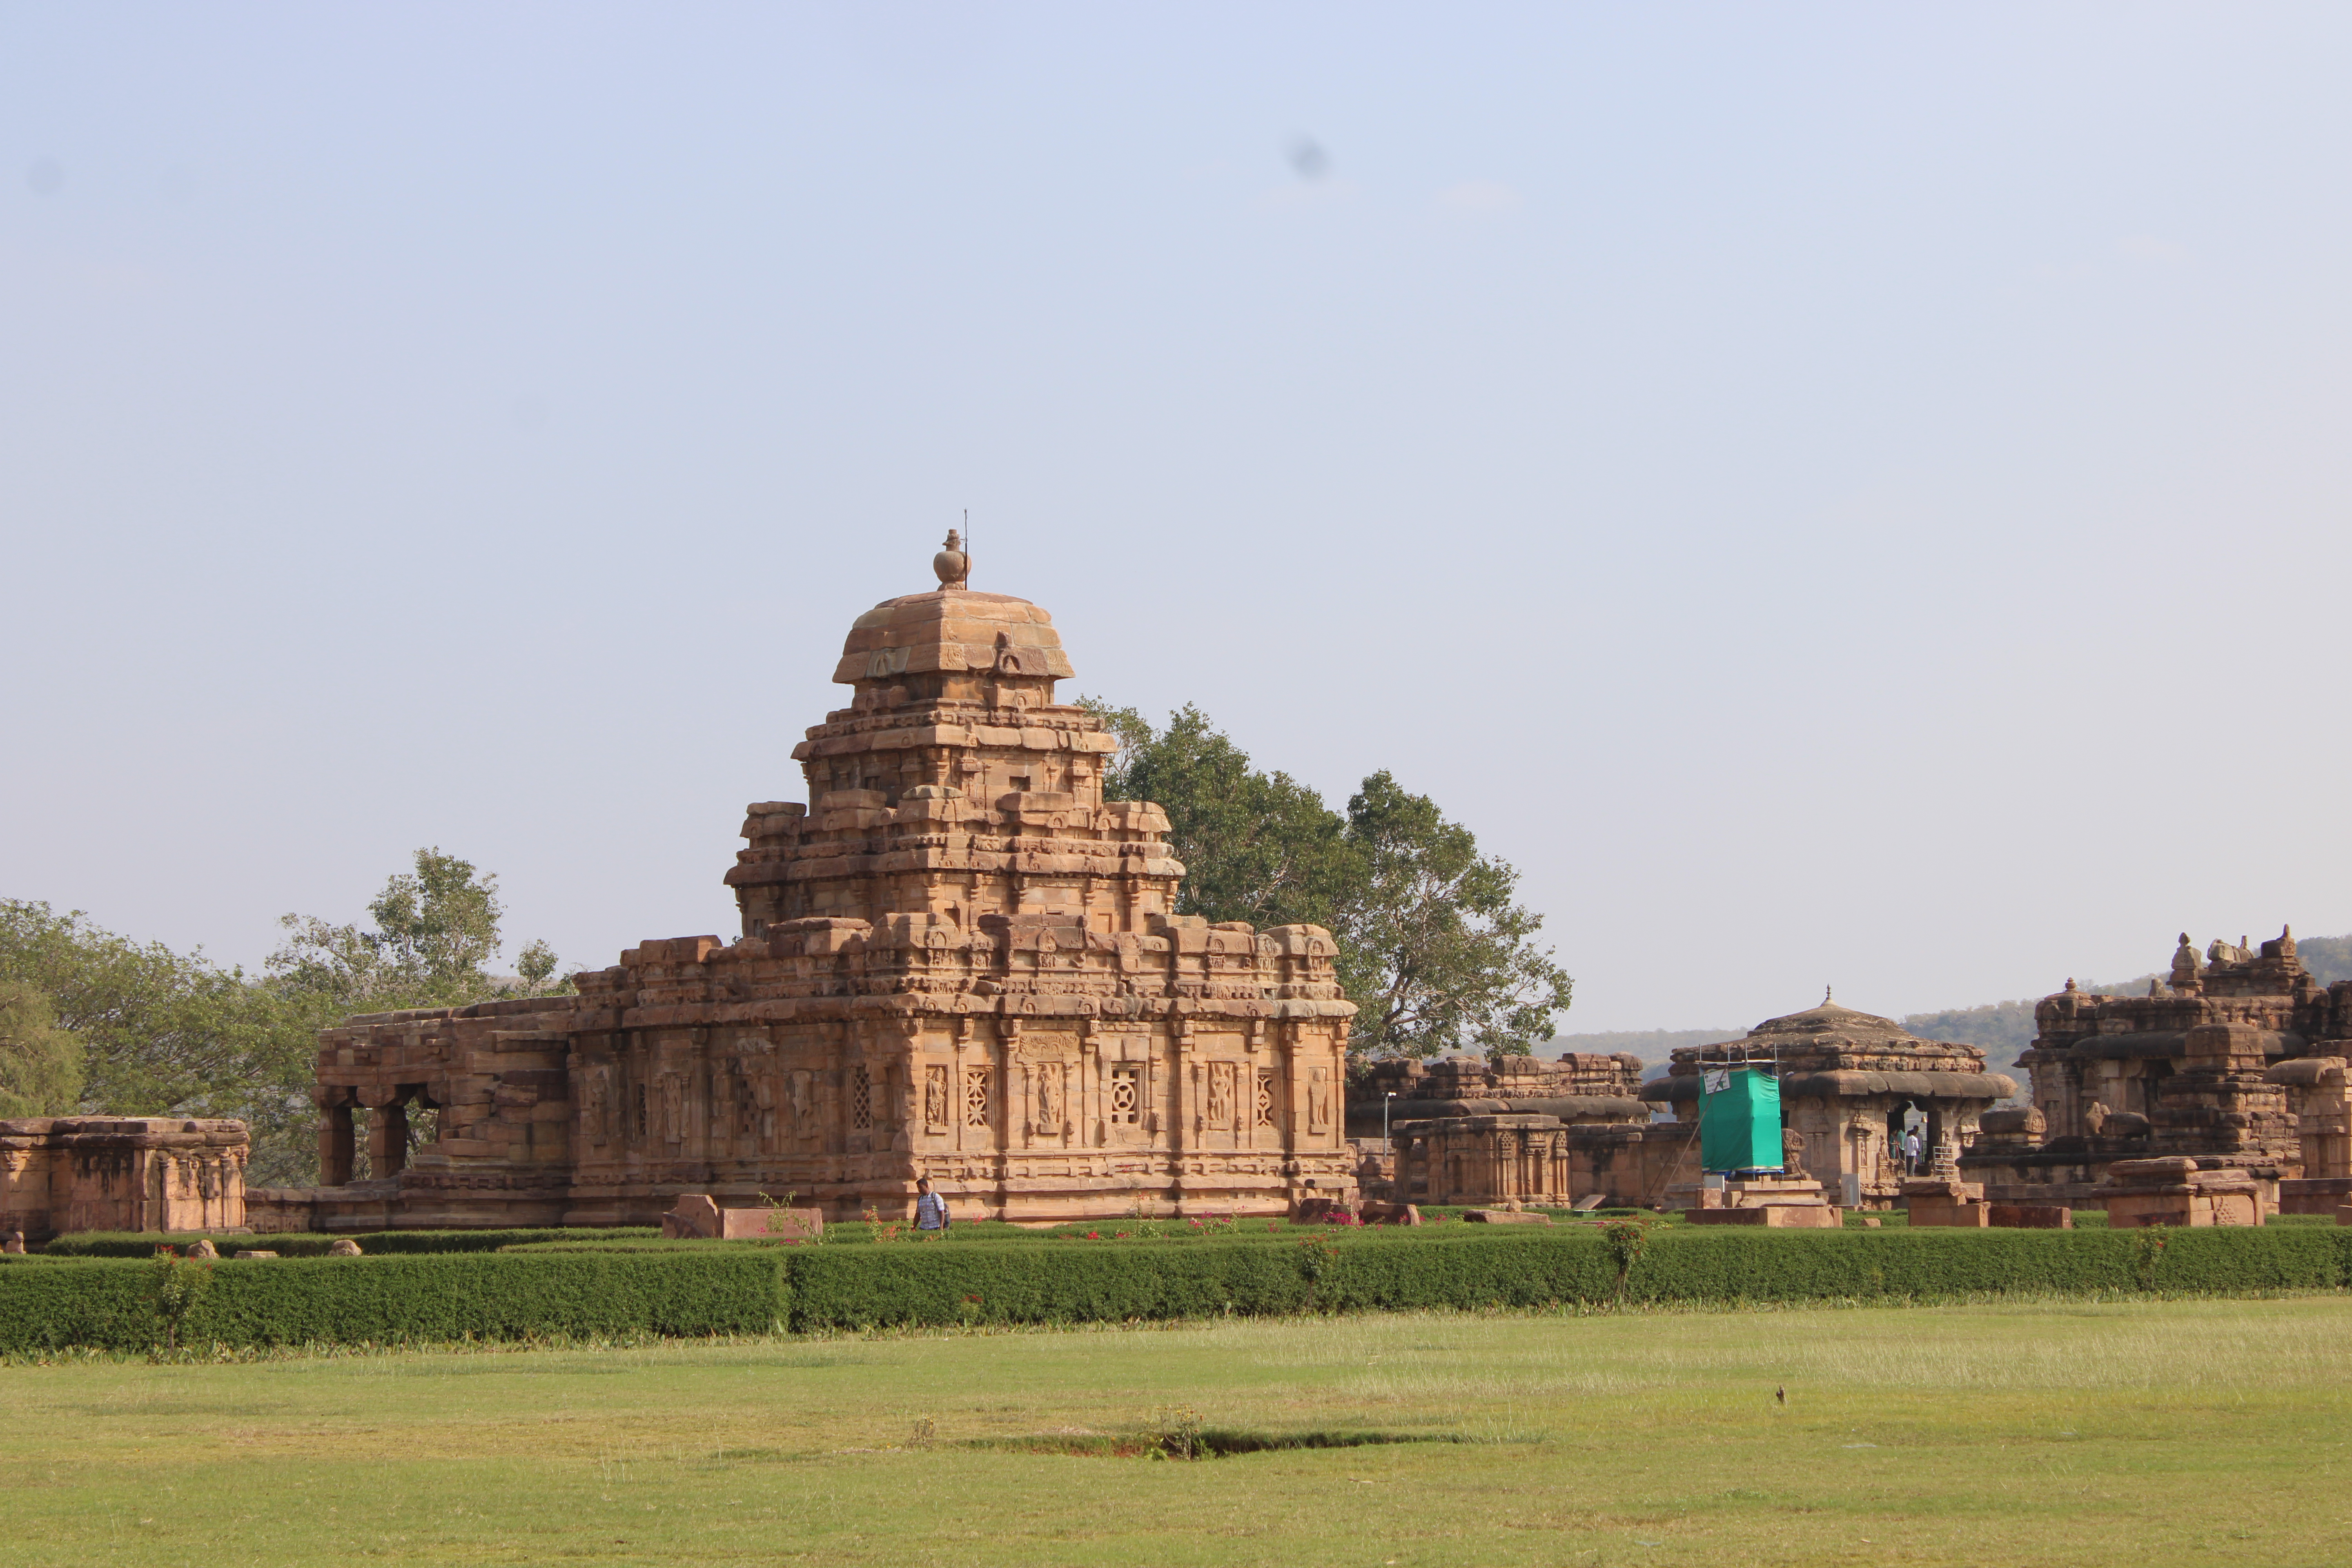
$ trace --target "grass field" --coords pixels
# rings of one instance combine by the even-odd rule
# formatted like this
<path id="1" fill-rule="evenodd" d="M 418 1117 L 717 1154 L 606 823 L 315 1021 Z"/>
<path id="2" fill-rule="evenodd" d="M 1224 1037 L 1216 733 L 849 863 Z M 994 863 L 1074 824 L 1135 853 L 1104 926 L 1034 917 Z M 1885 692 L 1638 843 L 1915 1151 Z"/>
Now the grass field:
<path id="1" fill-rule="evenodd" d="M 103 1360 L 0 1367 L 0 1560 L 11 1564 L 440 1563 L 958 1564 L 2345 1564 L 2352 1552 L 2352 1300 L 2311 1299 L 1558 1317 L 1373 1316 L 1108 1331 L 794 1341 L 578 1351 L 419 1352 L 182 1366 Z M 1263 1449 L 1187 1462 L 1118 1455 L 1188 1447 Z"/>

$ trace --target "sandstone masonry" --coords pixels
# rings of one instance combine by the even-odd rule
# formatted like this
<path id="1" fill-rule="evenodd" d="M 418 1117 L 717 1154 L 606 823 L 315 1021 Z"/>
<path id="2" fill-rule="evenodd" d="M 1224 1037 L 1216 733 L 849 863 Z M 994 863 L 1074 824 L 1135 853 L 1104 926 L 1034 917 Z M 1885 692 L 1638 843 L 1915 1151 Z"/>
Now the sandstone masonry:
<path id="1" fill-rule="evenodd" d="M 966 560 L 953 534 L 934 563 L 940 587 L 882 603 L 854 624 L 834 677 L 855 695 L 796 747 L 810 801 L 753 803 L 727 881 L 740 907 L 740 932 L 642 942 L 610 968 L 576 976 L 580 995 L 357 1017 L 323 1035 L 316 1070 L 323 1187 L 257 1198 L 257 1221 L 280 1228 L 653 1223 L 689 1191 L 744 1207 L 789 1193 L 835 1218 L 909 1214 L 915 1180 L 930 1176 L 960 1211 L 1033 1223 L 1155 1212 L 1276 1214 L 1307 1194 L 1349 1195 L 1354 1187 L 1342 1122 L 1348 1020 L 1328 931 L 1307 924 L 1257 930 L 1174 914 L 1182 866 L 1169 855 L 1166 815 L 1151 803 L 1103 801 L 1100 766 L 1117 742 L 1086 710 L 1055 702 L 1055 683 L 1073 672 L 1045 611 L 1018 598 L 969 590 Z M 410 1107 L 437 1108 L 438 1139 L 408 1156 Z M 356 1109 L 367 1108 L 370 1180 L 356 1183 Z"/>

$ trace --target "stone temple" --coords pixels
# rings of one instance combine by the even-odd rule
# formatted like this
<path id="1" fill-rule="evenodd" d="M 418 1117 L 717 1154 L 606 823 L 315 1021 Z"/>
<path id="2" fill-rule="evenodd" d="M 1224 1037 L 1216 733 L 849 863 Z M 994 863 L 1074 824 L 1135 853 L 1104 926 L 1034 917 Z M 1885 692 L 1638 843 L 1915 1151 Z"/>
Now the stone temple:
<path id="1" fill-rule="evenodd" d="M 644 942 L 607 969 L 575 976 L 579 994 L 355 1017 L 323 1035 L 316 1069 L 323 1187 L 249 1194 L 256 1228 L 651 1224 L 686 1192 L 748 1206 L 768 1194 L 845 1218 L 909 1214 L 917 1178 L 932 1177 L 962 1215 L 1034 1223 L 1132 1214 L 1281 1214 L 1304 1196 L 1353 1194 L 1343 1102 L 1349 1019 L 1328 931 L 1306 924 L 1258 930 L 1175 914 L 1181 877 L 1158 805 L 1102 800 L 1102 764 L 1117 743 L 1087 710 L 1055 701 L 1072 669 L 1046 612 L 1019 598 L 969 590 L 967 559 L 953 534 L 933 563 L 939 588 L 886 601 L 856 620 L 833 678 L 854 695 L 796 746 L 809 800 L 752 804 L 727 882 L 740 909 L 740 932 Z M 411 1152 L 411 1109 L 436 1109 L 437 1137 Z M 366 1110 L 368 1179 L 356 1180 L 358 1110 Z"/>
<path id="2" fill-rule="evenodd" d="M 2082 991 L 2072 982 L 2036 1005 L 2037 1037 L 2019 1059 L 2033 1080 L 2031 1107 L 1992 1115 L 1962 1164 L 1969 1180 L 1983 1184 L 1990 1197 L 2022 1202 L 2114 1205 L 2118 1187 L 2201 1188 L 2230 1179 L 2251 1184 L 2264 1210 L 2329 1214 L 2352 1202 L 2352 1097 L 2346 1063 L 2352 1056 L 2352 980 L 2325 986 L 2303 965 L 2291 930 L 2258 948 L 2216 941 L 2200 955 L 2184 932 L 2168 975 L 2142 996 L 2105 996 Z"/>
<path id="3" fill-rule="evenodd" d="M 1354 1089 L 1349 1107 L 1349 1132 L 1375 1148 L 1383 1132 L 1392 1140 L 1392 1155 L 1363 1173 L 1403 1203 L 1566 1206 L 1589 1197 L 1624 1205 L 1653 1206 L 1675 1182 L 1692 1180 L 1697 1124 L 1658 1123 L 1639 1096 L 1643 1064 L 1636 1056 L 1569 1052 L 1550 1060 L 1513 1054 L 1487 1060 L 1457 1056 L 1431 1062 L 1391 1060 L 1375 1063 Z"/>
<path id="4" fill-rule="evenodd" d="M 1903 1194 L 1902 1130 L 1910 1110 L 1925 1113 L 1924 1156 L 1931 1173 L 1950 1178 L 1989 1108 L 2017 1092 L 2015 1079 L 1986 1070 L 1984 1052 L 1976 1046 L 1917 1038 L 1890 1019 L 1843 1007 L 1827 996 L 1816 1008 L 1764 1021 L 1738 1040 L 1673 1051 L 1671 1073 L 1641 1088 L 1643 1100 L 1673 1106 L 1679 1120 L 1697 1121 L 1705 1069 L 1745 1064 L 1770 1068 L 1779 1073 L 1786 1155 L 1790 1171 L 1818 1183 L 1844 1206 L 1886 1207 Z"/>

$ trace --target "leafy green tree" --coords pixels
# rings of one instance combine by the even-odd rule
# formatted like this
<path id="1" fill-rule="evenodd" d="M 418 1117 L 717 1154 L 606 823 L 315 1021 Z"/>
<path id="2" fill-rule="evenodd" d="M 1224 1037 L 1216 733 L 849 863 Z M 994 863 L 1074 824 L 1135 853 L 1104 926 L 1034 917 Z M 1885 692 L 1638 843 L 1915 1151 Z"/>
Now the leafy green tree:
<path id="1" fill-rule="evenodd" d="M 0 983 L 0 1118 L 69 1114 L 75 1110 L 82 1081 L 82 1048 L 73 1035 L 57 1026 L 54 1009 L 38 989 L 20 982 Z"/>
<path id="2" fill-rule="evenodd" d="M 224 1094 L 236 1100 L 248 1079 L 251 1056 L 281 1022 L 273 998 L 257 994 L 240 971 L 217 969 L 198 952 L 182 956 L 160 943 L 142 944 L 93 925 L 79 910 L 58 916 L 44 903 L 0 901 L 0 978 L 31 985 L 46 998 L 58 1026 L 72 1034 L 83 1047 L 85 1077 L 79 1094 L 81 1110 L 99 1114 L 236 1114 L 219 1108 Z"/>
<path id="3" fill-rule="evenodd" d="M 289 914 L 280 921 L 290 939 L 268 962 L 268 973 L 281 989 L 297 994 L 331 995 L 354 1010 L 465 1005 L 502 995 L 531 994 L 552 975 L 558 962 L 543 942 L 534 942 L 520 955 L 522 986 L 491 976 L 487 966 L 500 948 L 499 928 L 504 910 L 498 895 L 497 878 L 435 847 L 415 850 L 413 873 L 394 875 L 368 907 L 373 929 Z"/>
<path id="4" fill-rule="evenodd" d="M 1351 1051 L 1360 1056 L 1425 1055 L 1465 1047 L 1496 1053 L 1549 1037 L 1555 1015 L 1570 1006 L 1573 983 L 1535 942 L 1542 919 L 1514 902 L 1518 873 L 1500 859 L 1479 855 L 1471 830 L 1445 819 L 1431 800 L 1404 792 L 1386 771 L 1366 779 L 1343 817 L 1307 786 L 1281 773 L 1264 773 L 1194 706 L 1180 709 L 1158 730 L 1134 710 L 1087 703 L 1121 742 L 1104 775 L 1107 797 L 1154 801 L 1170 816 L 1171 848 L 1187 868 L 1178 912 L 1264 926 L 1305 921 L 1333 931 L 1341 983 L 1360 1010 L 1351 1032 Z"/>
<path id="5" fill-rule="evenodd" d="M 1550 1037 L 1556 1016 L 1572 1005 L 1572 980 L 1535 941 L 1543 918 L 1513 901 L 1519 873 L 1499 858 L 1481 856 L 1469 828 L 1445 819 L 1430 798 L 1407 793 L 1385 769 L 1365 779 L 1348 806 L 1347 835 L 1365 870 L 1343 913 L 1341 930 L 1350 955 L 1350 996 L 1360 1007 L 1351 1033 L 1351 1047 L 1368 1056 L 1424 1056 L 1465 1046 L 1497 1055 Z"/>
<path id="6" fill-rule="evenodd" d="M 1360 877 L 1360 865 L 1347 841 L 1345 822 L 1311 789 L 1282 773 L 1264 773 L 1194 706 L 1172 712 L 1165 731 L 1156 731 L 1134 710 L 1089 705 L 1122 743 L 1104 775 L 1106 798 L 1155 802 L 1169 814 L 1177 858 L 1187 867 L 1176 912 L 1266 926 L 1303 922 L 1334 927 Z"/>

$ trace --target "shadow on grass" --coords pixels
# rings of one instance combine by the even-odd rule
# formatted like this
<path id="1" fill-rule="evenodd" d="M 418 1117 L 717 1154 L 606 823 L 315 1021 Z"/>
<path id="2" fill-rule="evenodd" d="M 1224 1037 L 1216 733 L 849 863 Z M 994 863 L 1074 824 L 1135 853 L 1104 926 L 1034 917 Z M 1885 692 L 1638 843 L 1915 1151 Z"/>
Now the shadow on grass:
<path id="1" fill-rule="evenodd" d="M 968 1440 L 956 1446 L 983 1451 L 1097 1458 L 1193 1460 L 1272 1451 L 1339 1448 L 1411 1444 L 1466 1444 L 1480 1440 L 1454 1434 L 1408 1434 L 1359 1431 L 1317 1431 L 1277 1433 L 1194 1427 L 1179 1422 L 1158 1429 L 1114 1435 L 1086 1433 L 1045 1434 Z"/>

